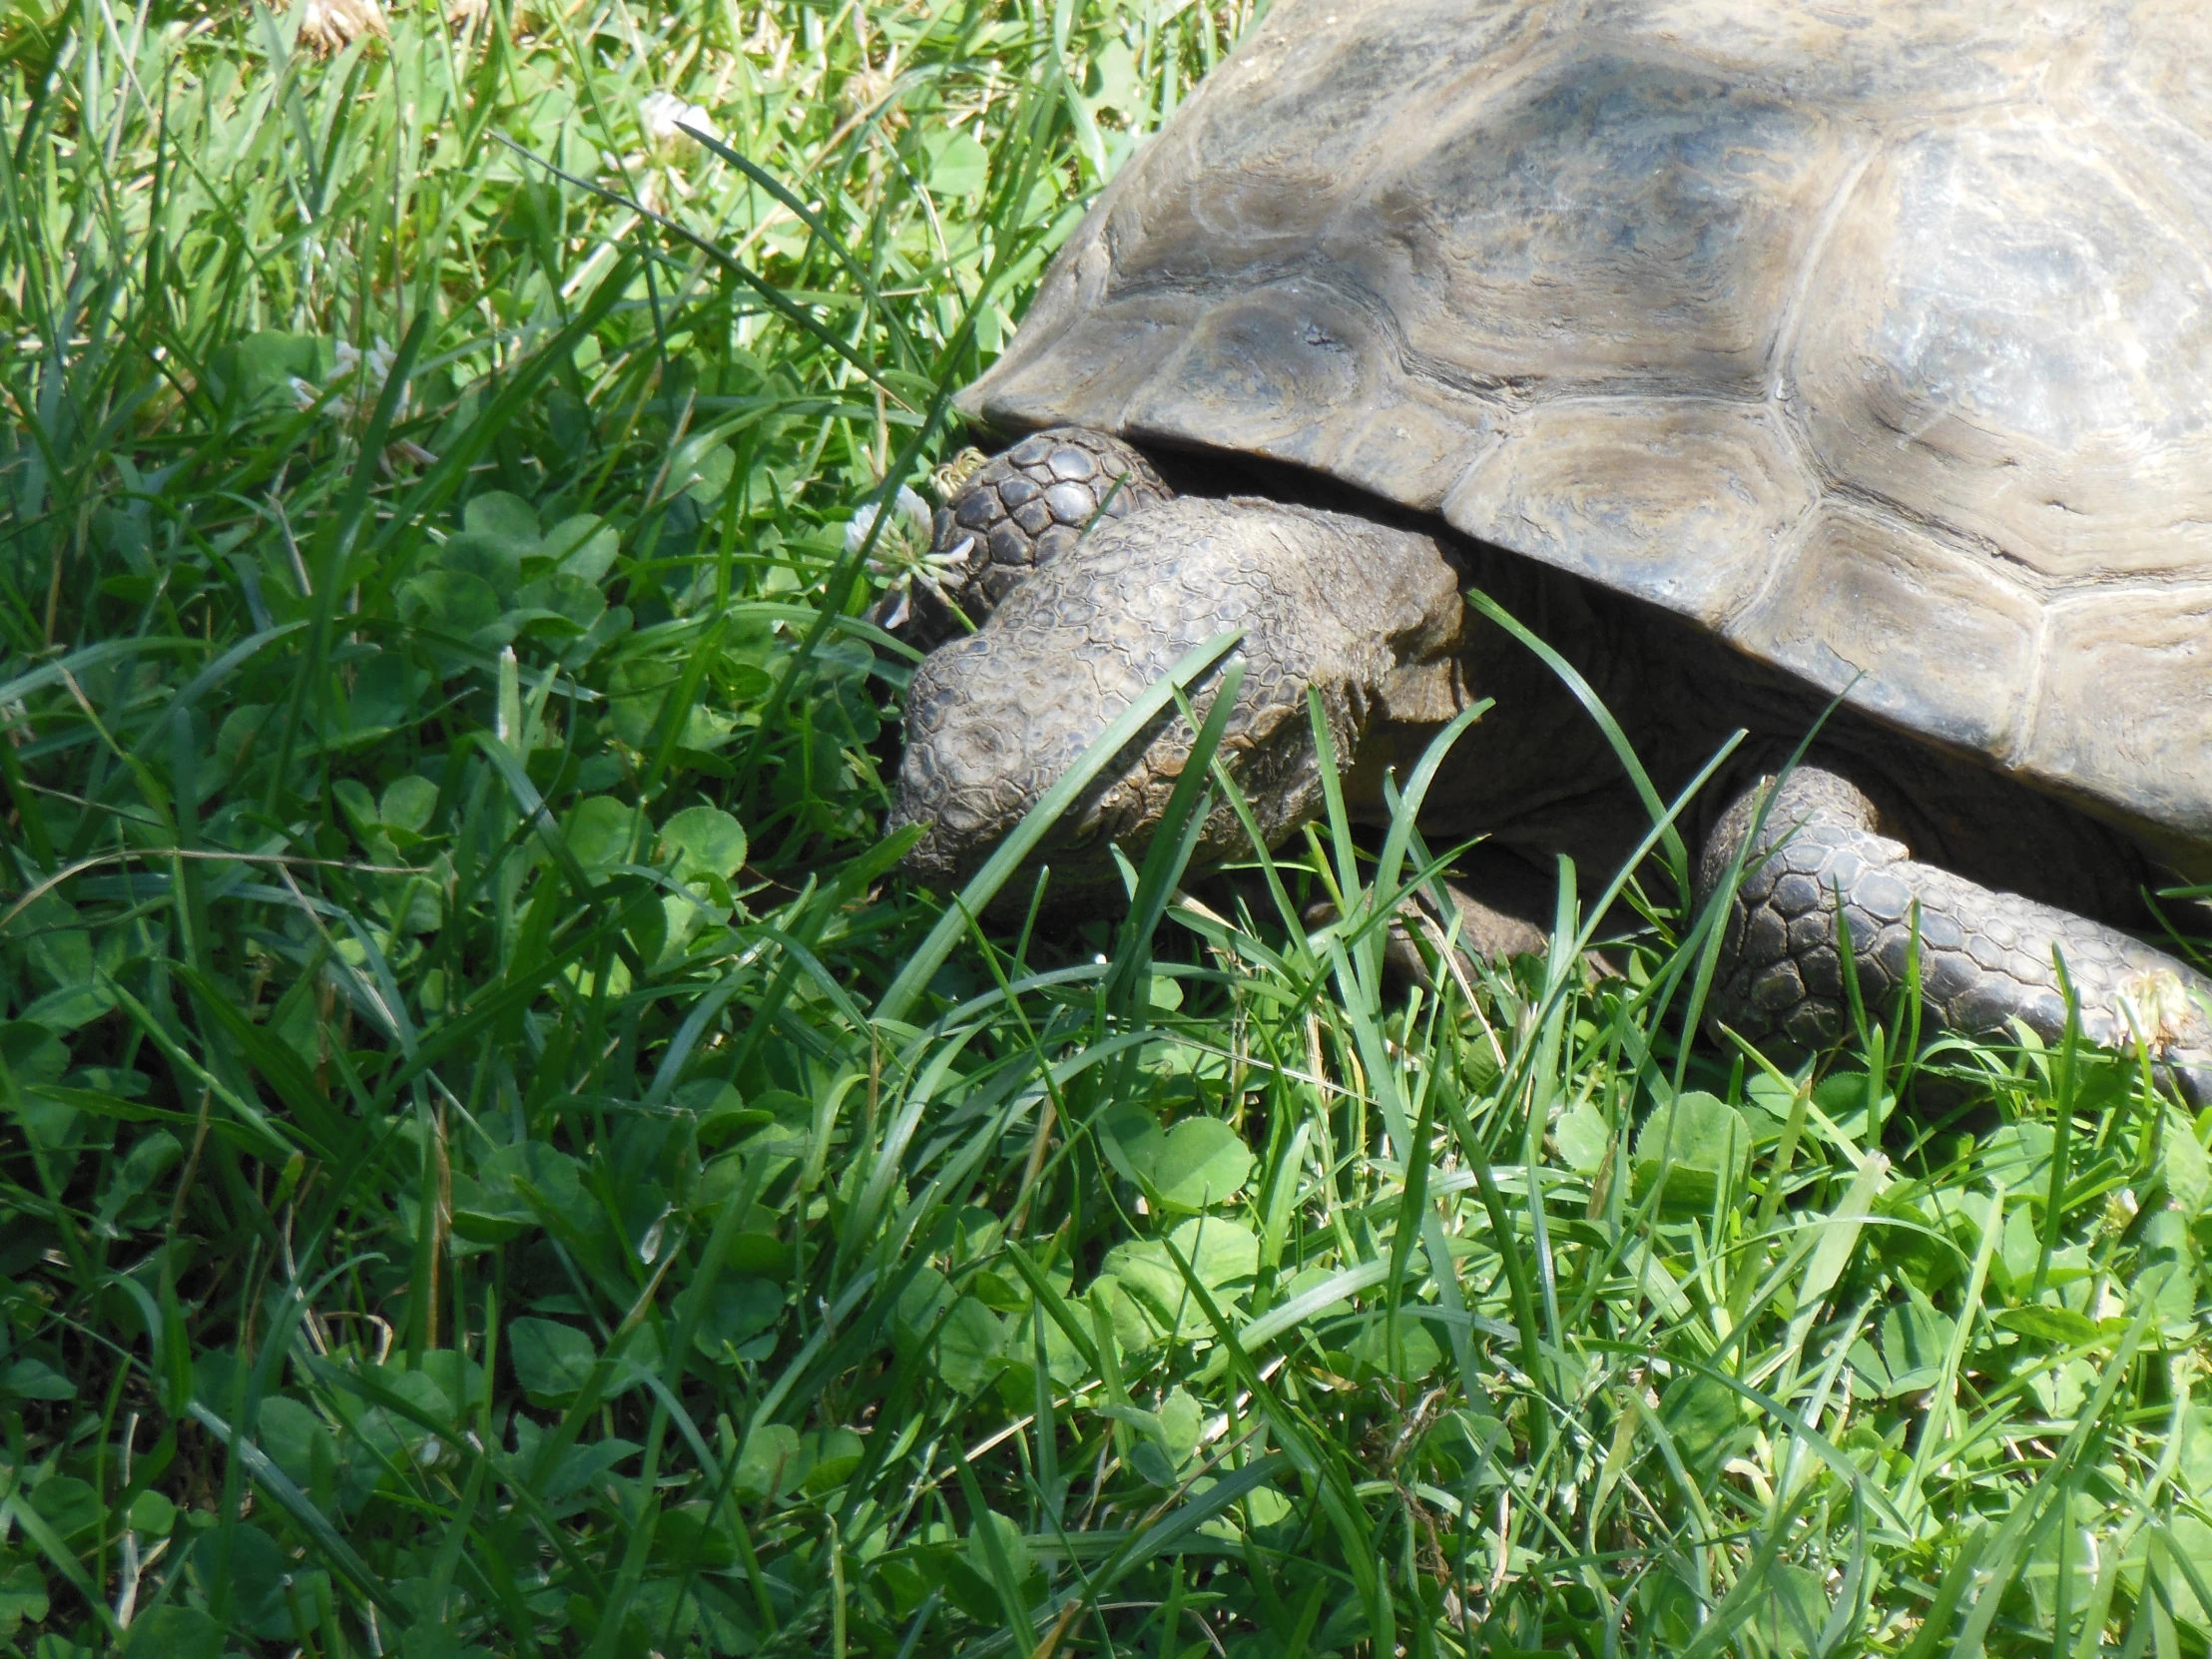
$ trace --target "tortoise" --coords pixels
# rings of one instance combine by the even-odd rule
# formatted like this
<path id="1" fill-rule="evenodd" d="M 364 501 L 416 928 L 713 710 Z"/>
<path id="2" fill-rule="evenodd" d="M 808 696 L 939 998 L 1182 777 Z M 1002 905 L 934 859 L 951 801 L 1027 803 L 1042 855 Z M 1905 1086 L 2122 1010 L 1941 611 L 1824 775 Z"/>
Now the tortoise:
<path id="1" fill-rule="evenodd" d="M 941 585 L 911 625 L 950 633 L 915 672 L 891 822 L 927 826 L 909 864 L 939 882 L 970 871 L 1108 722 L 1195 645 L 1234 627 L 1248 666 L 1222 753 L 1271 840 L 1315 816 L 1324 797 L 1305 694 L 1318 690 L 1351 799 L 1379 816 L 1384 780 L 1473 699 L 1492 698 L 1425 802 L 1423 828 L 1485 838 L 1463 869 L 1463 936 L 1478 949 L 1525 946 L 1553 860 L 1614 869 L 1650 825 L 1606 738 L 1553 672 L 1463 596 L 1477 588 L 1551 645 L 1597 691 L 1671 798 L 1738 728 L 1748 733 L 1684 818 L 1706 892 L 1739 870 L 1710 1015 L 1784 1059 L 1834 1040 L 1849 998 L 1840 914 L 1863 995 L 1898 995 L 1916 959 L 1929 1018 L 1964 1033 L 2061 1035 L 2070 983 L 2089 1039 L 2149 1056 L 2188 1099 L 2212 1099 L 2212 982 L 2140 935 L 2205 920 L 2192 903 L 2153 907 L 2158 883 L 2212 879 L 2212 52 L 2195 0 L 2010 7 L 1999 0 L 1284 0 L 1109 186 L 1055 260 L 1009 349 L 960 399 L 976 424 L 1027 437 L 966 482 L 936 515 Z M 1046 849 L 1059 887 L 1106 898 L 1109 841 L 1143 842 L 1193 741 L 1181 716 L 1159 721 L 1063 819 Z M 1201 863 L 1247 846 L 1226 806 L 1200 835 Z"/>

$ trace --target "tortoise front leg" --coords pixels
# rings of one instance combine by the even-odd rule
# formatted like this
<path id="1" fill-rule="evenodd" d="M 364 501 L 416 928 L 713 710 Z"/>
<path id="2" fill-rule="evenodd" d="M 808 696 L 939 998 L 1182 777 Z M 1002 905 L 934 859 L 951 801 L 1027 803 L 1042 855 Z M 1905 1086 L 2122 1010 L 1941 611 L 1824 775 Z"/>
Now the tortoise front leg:
<path id="1" fill-rule="evenodd" d="M 2130 1053 L 2140 1035 L 2163 1073 L 2193 1105 L 2212 1101 L 2212 1025 L 2205 1008 L 2212 981 L 2128 934 L 2068 911 L 1981 886 L 1942 867 L 1914 860 L 1907 845 L 1879 833 L 1873 802 L 1841 774 L 1804 766 L 1779 787 L 1765 778 L 1730 806 L 1703 851 L 1700 888 L 1708 894 L 1723 881 L 1768 793 L 1775 796 L 1744 859 L 1744 873 L 1730 909 L 1710 1015 L 1779 1059 L 1794 1060 L 1835 1040 L 1849 1021 L 1837 922 L 1839 904 L 1848 927 L 1859 992 L 1869 1009 L 1887 1008 L 1906 985 L 1916 921 L 1925 1017 L 1962 1034 L 2004 1038 L 2014 1018 L 2051 1044 L 2064 1036 L 2068 1011 L 2054 959 L 2061 959 L 2079 1003 L 2081 1034 L 2102 1047 Z"/>
<path id="2" fill-rule="evenodd" d="M 927 825 L 908 865 L 935 882 L 963 880 L 1111 723 L 1188 652 L 1224 632 L 1237 632 L 1245 670 L 1220 753 L 1271 845 L 1319 811 L 1324 792 L 1307 699 L 1317 693 L 1341 766 L 1357 768 L 1366 736 L 1409 719 L 1448 720 L 1460 688 L 1455 666 L 1464 618 L 1456 571 L 1433 540 L 1345 515 L 1256 500 L 1181 497 L 1107 523 L 1020 582 L 979 631 L 936 649 L 916 672 L 907 699 L 906 740 L 889 827 Z M 1097 781 L 1044 844 L 1061 895 L 1119 887 L 1109 843 L 1140 849 L 1169 802 L 1194 740 L 1189 725 L 1172 712 Z M 1238 818 L 1218 805 L 1196 850 L 1200 866 L 1247 849 Z M 1192 688 L 1193 711 L 1203 720 L 1222 675 L 1218 669 Z"/>
<path id="3" fill-rule="evenodd" d="M 897 633 L 925 651 L 977 629 L 1022 579 L 1070 550 L 1086 530 L 1174 495 L 1144 455 L 1109 434 L 1068 426 L 1038 432 L 988 460 L 954 489 L 934 515 L 930 574 L 915 574 Z"/>

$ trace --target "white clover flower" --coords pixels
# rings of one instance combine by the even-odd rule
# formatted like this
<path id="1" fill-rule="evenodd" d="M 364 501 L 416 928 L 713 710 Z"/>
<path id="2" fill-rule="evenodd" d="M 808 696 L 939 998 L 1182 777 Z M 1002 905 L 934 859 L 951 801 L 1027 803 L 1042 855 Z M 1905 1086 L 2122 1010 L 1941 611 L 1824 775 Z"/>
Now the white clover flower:
<path id="1" fill-rule="evenodd" d="M 665 91 L 656 90 L 641 101 L 638 114 L 641 130 L 650 143 L 667 145 L 680 138 L 689 138 L 700 132 L 719 141 L 723 135 L 704 109 L 686 102 Z"/>
<path id="2" fill-rule="evenodd" d="M 2132 1033 L 2154 1049 L 2162 1049 L 2180 1040 L 2194 1011 L 2187 986 L 2177 973 L 2153 966 L 2128 975 L 2119 987 L 2117 999 L 2121 1013 Z"/>
<path id="3" fill-rule="evenodd" d="M 917 582 L 941 590 L 947 576 L 961 568 L 974 548 L 973 537 L 966 537 L 942 552 L 933 550 L 933 514 L 927 502 L 911 488 L 901 485 L 891 503 L 898 516 L 879 533 L 867 563 L 870 573 L 886 583 L 884 591 L 869 612 L 869 619 L 893 632 L 904 624 L 912 612 L 912 589 Z M 865 545 L 879 513 L 878 503 L 868 502 L 857 510 L 844 531 L 844 549 L 849 556 Z"/>
<path id="4" fill-rule="evenodd" d="M 892 505 L 926 544 L 932 533 L 932 512 L 927 503 L 910 486 L 900 485 Z M 847 525 L 844 536 L 844 548 L 847 553 L 855 552 L 865 543 L 878 515 L 878 503 L 870 502 L 860 506 Z M 892 527 L 886 524 L 884 535 L 890 534 Z M 883 536 L 878 536 L 878 547 L 883 542 Z"/>
<path id="5" fill-rule="evenodd" d="M 379 389 L 388 378 L 396 356 L 388 341 L 379 336 L 374 338 L 368 352 L 364 354 L 348 341 L 339 341 L 335 347 L 337 372 L 341 375 L 359 371 L 364 364 Z"/>
<path id="6" fill-rule="evenodd" d="M 335 368 L 322 388 L 296 375 L 288 382 L 298 408 L 305 413 L 320 404 L 326 414 L 342 422 L 349 422 L 374 405 L 382 393 L 396 358 L 389 342 L 377 336 L 365 354 L 349 341 L 339 341 L 335 347 Z M 358 379 L 358 390 L 336 389 Z M 398 412 L 405 413 L 406 395 L 403 391 Z"/>
<path id="7" fill-rule="evenodd" d="M 303 413 L 317 410 L 341 424 L 351 424 L 373 408 L 385 389 L 395 363 L 395 350 L 379 335 L 365 352 L 348 341 L 338 341 L 334 349 L 335 367 L 321 387 L 297 375 L 287 382 L 297 407 Z M 435 460 L 433 453 L 404 438 L 391 446 L 386 458 L 395 453 L 420 465 Z M 394 411 L 395 418 L 409 413 L 411 390 L 403 384 Z"/>

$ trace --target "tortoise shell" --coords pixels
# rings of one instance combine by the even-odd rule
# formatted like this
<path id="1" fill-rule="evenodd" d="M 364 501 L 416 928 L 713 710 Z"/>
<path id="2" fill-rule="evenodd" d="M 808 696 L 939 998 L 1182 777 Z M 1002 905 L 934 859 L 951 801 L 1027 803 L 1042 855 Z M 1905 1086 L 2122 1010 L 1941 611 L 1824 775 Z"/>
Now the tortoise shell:
<path id="1" fill-rule="evenodd" d="M 2001 0 L 1283 0 L 1105 192 L 1054 264 L 1010 350 L 964 397 L 969 412 L 1002 427 L 1087 424 L 1139 442 L 1245 451 L 1320 471 L 1474 536 L 1654 603 L 1902 728 L 2101 811 L 2199 868 L 2212 844 L 2212 33 L 2199 0 L 2016 6 Z"/>

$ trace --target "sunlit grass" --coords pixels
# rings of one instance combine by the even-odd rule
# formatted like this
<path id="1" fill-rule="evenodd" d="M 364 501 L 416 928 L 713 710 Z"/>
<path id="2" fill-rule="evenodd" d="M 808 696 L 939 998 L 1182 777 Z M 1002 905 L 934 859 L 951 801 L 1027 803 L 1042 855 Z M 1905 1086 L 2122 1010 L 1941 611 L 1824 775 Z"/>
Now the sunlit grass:
<path id="1" fill-rule="evenodd" d="M 953 454 L 943 399 L 997 350 L 1072 216 L 1248 21 L 1225 5 L 652 7 L 416 9 L 327 63 L 290 52 L 285 15 L 81 7 L 0 19 L 0 1646 L 24 1655 L 1230 1654 L 2202 1652 L 2212 1620 L 2212 1419 L 2198 1403 L 2204 1131 L 2097 1054 L 1907 1048 L 1893 1011 L 1803 1077 L 1694 1041 L 1698 916 L 1664 911 L 1606 978 L 1572 968 L 1609 871 L 1583 871 L 1550 955 L 1409 990 L 1384 975 L 1384 924 L 1442 850 L 1327 825 L 1264 866 L 1193 884 L 1166 850 L 1132 871 L 1134 922 L 994 933 L 902 882 L 877 831 L 907 655 L 859 618 L 903 531 L 848 538 L 853 513 Z"/>

